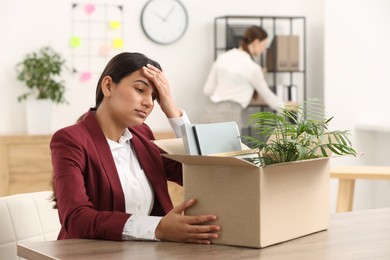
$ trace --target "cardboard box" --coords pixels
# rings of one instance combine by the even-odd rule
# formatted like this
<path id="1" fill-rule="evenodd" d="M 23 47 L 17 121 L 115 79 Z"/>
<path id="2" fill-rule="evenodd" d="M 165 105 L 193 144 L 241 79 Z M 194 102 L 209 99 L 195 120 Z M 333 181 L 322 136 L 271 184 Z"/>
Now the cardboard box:
<path id="1" fill-rule="evenodd" d="M 267 70 L 271 72 L 280 71 L 299 71 L 299 36 L 293 35 L 278 35 L 274 37 L 274 38 L 270 46 L 267 51 L 266 60 Z"/>
<path id="2" fill-rule="evenodd" d="M 181 139 L 160 140 L 156 143 L 169 154 L 165 156 L 182 163 L 184 172 L 184 185 L 185 199 L 196 198 L 198 203 L 184 213 L 188 215 L 215 214 L 219 217 L 215 223 L 221 226 L 220 238 L 213 240 L 214 244 L 219 244 L 261 248 L 327 229 L 329 224 L 329 196 L 330 168 L 329 158 L 324 158 L 260 167 L 244 160 L 232 157 L 217 156 L 199 156 L 183 155 L 184 150 Z"/>

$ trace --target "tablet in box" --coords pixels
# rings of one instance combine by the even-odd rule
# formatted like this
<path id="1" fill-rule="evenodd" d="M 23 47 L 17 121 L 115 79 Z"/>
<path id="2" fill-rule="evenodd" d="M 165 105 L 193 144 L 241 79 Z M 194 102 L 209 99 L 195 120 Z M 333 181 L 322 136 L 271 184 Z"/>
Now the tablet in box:
<path id="1" fill-rule="evenodd" d="M 200 124 L 186 124 L 181 126 L 181 128 L 186 154 L 195 155 L 204 155 L 228 152 L 241 150 L 241 142 L 237 124 L 234 122 L 220 122 L 222 123 Z"/>

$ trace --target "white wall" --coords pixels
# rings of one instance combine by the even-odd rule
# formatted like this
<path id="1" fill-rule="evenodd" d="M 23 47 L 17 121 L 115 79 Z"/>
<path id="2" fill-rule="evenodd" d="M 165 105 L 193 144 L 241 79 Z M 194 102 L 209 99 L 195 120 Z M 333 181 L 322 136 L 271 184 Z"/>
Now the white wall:
<path id="1" fill-rule="evenodd" d="M 357 1 L 349 0 L 325 0 L 325 99 L 328 112 L 335 117 L 331 127 L 351 130 L 353 143 L 359 151 L 366 153 L 361 158 L 341 158 L 333 160 L 334 164 L 379 165 L 390 166 L 388 148 L 390 144 L 390 132 L 386 133 L 373 131 L 359 130 L 359 125 L 381 125 L 390 128 L 390 120 L 388 107 L 390 92 L 389 71 L 390 47 L 390 0 L 361 0 Z M 356 210 L 390 206 L 390 181 L 356 181 L 354 208 Z M 332 182 L 332 193 L 334 196 L 337 182 Z"/>
<path id="2" fill-rule="evenodd" d="M 172 45 L 162 46 L 153 43 L 147 39 L 143 33 L 139 22 L 141 10 L 147 0 L 120 1 L 116 0 L 97 0 L 88 2 L 97 3 L 118 3 L 124 5 L 125 51 L 140 51 L 160 62 L 164 68 L 171 84 L 173 95 L 178 104 L 186 110 L 194 123 L 198 120 L 206 99 L 202 94 L 201 89 L 213 60 L 213 20 L 216 16 L 229 15 L 294 15 L 307 17 L 307 75 L 308 97 L 325 98 L 329 114 L 336 116 L 331 127 L 342 129 L 351 129 L 353 140 L 359 151 L 365 151 L 366 155 L 360 158 L 341 158 L 333 160 L 333 164 L 367 164 L 384 165 L 388 164 L 387 149 L 390 139 L 389 134 L 355 130 L 358 123 L 384 122 L 390 125 L 386 107 L 390 90 L 387 78 L 388 62 L 390 58 L 390 32 L 388 28 L 390 21 L 390 2 L 386 0 L 342 0 L 214 0 L 206 1 L 182 0 L 189 13 L 189 25 L 186 33 L 182 39 Z M 0 98 L 0 134 L 22 134 L 26 132 L 25 115 L 25 104 L 16 102 L 16 96 L 27 91 L 21 82 L 16 81 L 15 64 L 20 61 L 25 54 L 45 45 L 49 44 L 62 53 L 69 62 L 71 57 L 68 42 L 71 31 L 71 3 L 77 1 L 63 0 L 0 0 L 0 31 L 2 32 L 0 44 L 0 89 L 2 94 Z M 80 83 L 77 78 L 67 74 L 66 79 L 68 91 L 66 96 L 71 104 L 54 107 L 52 131 L 74 122 L 76 118 L 94 104 L 94 94 L 97 75 L 88 83 Z M 390 183 L 381 181 L 373 182 L 359 181 L 357 185 L 355 209 L 390 206 Z M 155 130 L 166 130 L 170 127 L 157 108 L 148 120 L 149 125 Z M 331 194 L 332 210 L 334 206 L 337 183 L 333 181 Z M 325 78 L 324 75 L 324 48 L 325 50 Z M 81 0 L 76 3 L 86 3 L 86 0 Z M 323 95 L 324 79 L 326 91 Z"/>
<path id="3" fill-rule="evenodd" d="M 140 16 L 142 8 L 147 0 L 118 1 L 114 0 L 96 0 L 91 2 L 96 4 L 103 3 L 118 3 L 124 5 L 125 51 L 136 51 L 144 53 L 162 64 L 170 81 L 174 98 L 179 106 L 185 109 L 194 123 L 198 120 L 206 99 L 202 94 L 201 89 L 213 60 L 213 21 L 215 17 L 226 15 L 266 15 L 307 16 L 308 73 L 307 78 L 308 96 L 323 98 L 323 0 L 240 0 L 215 0 L 207 1 L 182 0 L 187 9 L 189 16 L 189 25 L 186 33 L 182 39 L 172 45 L 162 46 L 155 44 L 147 39 L 143 33 L 140 24 Z M 62 53 L 67 60 L 71 62 L 71 51 L 68 45 L 71 29 L 71 2 L 86 3 L 86 0 L 77 1 L 61 0 L 0 0 L 0 30 L 2 34 L 0 44 L 0 89 L 2 94 L 0 98 L 0 134 L 17 134 L 26 132 L 25 115 L 25 104 L 16 102 L 16 97 L 27 90 L 21 82 L 16 81 L 15 70 L 15 64 L 21 60 L 26 53 L 33 51 L 44 45 L 50 44 L 55 49 Z M 96 82 L 99 75 L 95 75 L 89 83 L 80 83 L 77 78 L 67 74 L 66 78 L 68 91 L 66 97 L 71 105 L 61 105 L 54 108 L 52 128 L 53 131 L 74 122 L 76 118 L 94 104 L 94 94 Z M 169 126 L 159 109 L 155 110 L 147 121 L 154 130 L 168 130 Z"/>
<path id="4" fill-rule="evenodd" d="M 333 160 L 333 164 L 365 164 L 384 165 L 388 164 L 387 149 L 390 139 L 389 134 L 357 131 L 356 124 L 363 122 L 390 122 L 386 106 L 390 92 L 390 87 L 387 79 L 390 56 L 390 31 L 387 27 L 390 23 L 390 1 L 386 0 L 252 0 L 213 0 L 207 1 L 181 0 L 186 7 L 189 15 L 189 26 L 183 38 L 172 45 L 160 46 L 148 40 L 142 31 L 139 21 L 142 7 L 148 0 L 108 0 L 82 1 L 58 0 L 0 0 L 0 30 L 2 34 L 0 44 L 0 89 L 2 94 L 0 98 L 0 134 L 17 134 L 26 132 L 24 103 L 18 103 L 15 98 L 26 90 L 22 83 L 16 81 L 14 65 L 26 54 L 44 45 L 49 44 L 62 53 L 70 62 L 71 54 L 68 44 L 71 26 L 71 3 L 116 3 L 124 5 L 125 51 L 139 51 L 161 62 L 170 81 L 173 95 L 178 105 L 187 111 L 192 121 L 197 122 L 206 100 L 201 90 L 213 59 L 213 22 L 215 17 L 226 15 L 270 15 L 307 16 L 307 75 L 308 97 L 325 98 L 329 114 L 334 116 L 331 127 L 341 129 L 351 129 L 353 141 L 358 150 L 366 152 L 362 158 L 341 158 Z M 94 104 L 94 93 L 98 74 L 89 83 L 80 83 L 78 79 L 68 74 L 67 83 L 69 105 L 62 105 L 55 108 L 52 127 L 53 131 L 74 122 L 76 118 Z M 381 181 L 358 181 L 356 189 L 355 209 L 360 209 L 390 206 L 390 183 Z M 157 107 L 147 121 L 154 131 L 169 129 L 169 125 Z M 338 182 L 332 180 L 331 191 L 331 208 L 334 212 Z M 326 61 L 324 67 L 324 48 Z"/>

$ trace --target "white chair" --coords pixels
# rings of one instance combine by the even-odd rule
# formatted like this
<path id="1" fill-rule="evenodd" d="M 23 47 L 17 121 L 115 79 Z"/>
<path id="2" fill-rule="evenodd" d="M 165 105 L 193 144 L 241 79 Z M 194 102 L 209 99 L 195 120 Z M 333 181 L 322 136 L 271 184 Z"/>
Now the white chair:
<path id="1" fill-rule="evenodd" d="M 10 259 L 8 260 L 18 259 L 16 252 L 16 243 L 23 241 L 39 241 L 56 240 L 60 227 L 57 210 L 53 208 L 53 202 L 51 202 L 50 197 L 52 193 L 51 191 L 45 191 L 41 192 L 38 192 L 19 194 L 3 197 L 0 198 L 0 259 Z"/>

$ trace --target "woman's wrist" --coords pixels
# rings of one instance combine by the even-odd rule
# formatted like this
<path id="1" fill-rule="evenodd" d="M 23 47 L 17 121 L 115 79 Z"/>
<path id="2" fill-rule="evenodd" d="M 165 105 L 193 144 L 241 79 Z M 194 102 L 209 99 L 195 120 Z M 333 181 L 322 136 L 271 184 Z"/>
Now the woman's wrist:
<path id="1" fill-rule="evenodd" d="M 177 108 L 175 109 L 173 109 L 166 112 L 164 112 L 167 118 L 178 118 L 182 116 L 183 115 L 181 111 Z"/>
<path id="2" fill-rule="evenodd" d="M 183 114 L 181 110 L 173 104 L 160 104 L 160 106 L 163 112 L 166 116 L 168 118 L 177 118 L 182 116 Z"/>

